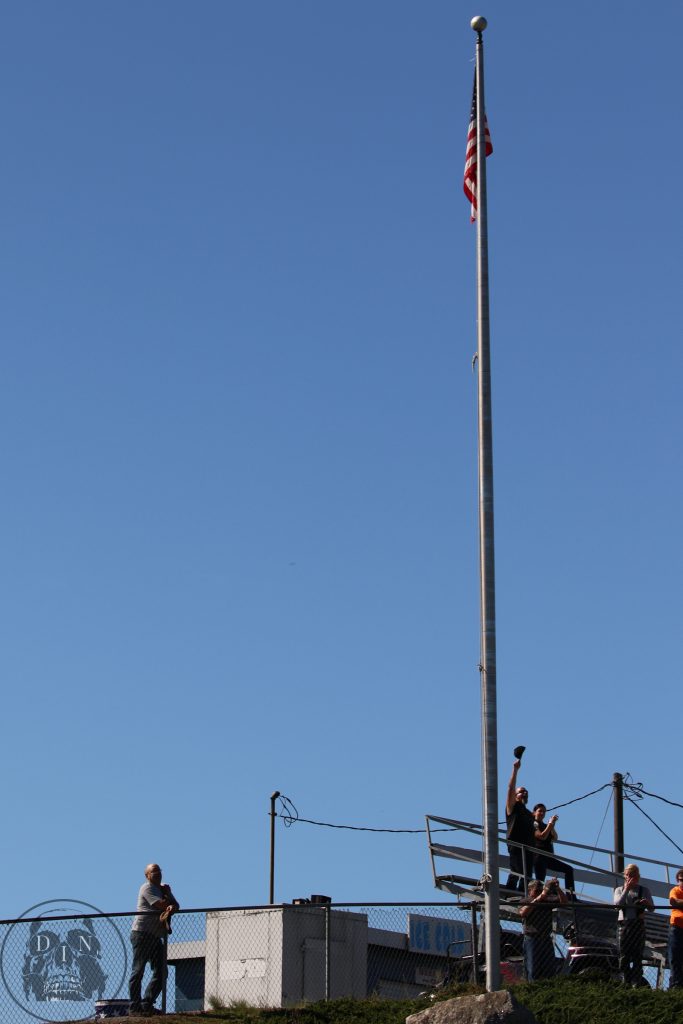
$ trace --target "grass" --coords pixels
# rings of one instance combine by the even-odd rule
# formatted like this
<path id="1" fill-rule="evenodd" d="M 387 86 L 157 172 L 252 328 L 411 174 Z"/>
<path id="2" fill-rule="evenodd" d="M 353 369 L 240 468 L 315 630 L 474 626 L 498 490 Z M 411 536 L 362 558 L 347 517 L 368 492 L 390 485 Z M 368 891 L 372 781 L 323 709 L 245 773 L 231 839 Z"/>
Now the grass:
<path id="1" fill-rule="evenodd" d="M 612 982 L 599 982 L 565 978 L 531 984 L 524 983 L 515 987 L 514 993 L 520 1002 L 533 1012 L 539 1024 L 679 1024 L 683 1019 L 683 991 L 665 992 L 647 988 L 629 989 Z"/>
<path id="2" fill-rule="evenodd" d="M 681 1024 L 683 1020 L 683 991 L 663 992 L 644 988 L 633 990 L 613 983 L 562 978 L 532 984 L 522 983 L 514 986 L 513 992 L 518 1001 L 533 1012 L 539 1024 Z M 165 1024 L 189 1024 L 193 1021 L 235 1024 L 405 1024 L 405 1017 L 434 1004 L 428 999 L 394 1001 L 372 998 L 367 1000 L 344 999 L 298 1006 L 285 1009 L 261 1009 L 241 1004 L 215 1008 L 200 1014 L 169 1015 L 164 1018 Z M 483 991 L 471 985 L 459 985 L 439 994 L 439 999 Z M 149 1024 L 150 1018 L 127 1018 L 133 1024 Z"/>

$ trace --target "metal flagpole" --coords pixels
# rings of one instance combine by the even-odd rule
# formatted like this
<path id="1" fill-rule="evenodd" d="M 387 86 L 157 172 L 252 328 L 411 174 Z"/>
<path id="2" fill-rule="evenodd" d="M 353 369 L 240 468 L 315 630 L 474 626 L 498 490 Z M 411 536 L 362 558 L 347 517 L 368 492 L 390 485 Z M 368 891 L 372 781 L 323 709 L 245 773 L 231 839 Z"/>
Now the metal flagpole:
<path id="1" fill-rule="evenodd" d="M 486 991 L 497 991 L 500 986 L 500 936 L 498 822 L 496 663 L 493 473 L 489 303 L 484 67 L 482 34 L 487 25 L 486 19 L 480 16 L 472 19 L 471 26 L 477 34 L 476 53 L 477 197 L 477 269 L 479 492 L 481 684 L 484 836 Z"/>

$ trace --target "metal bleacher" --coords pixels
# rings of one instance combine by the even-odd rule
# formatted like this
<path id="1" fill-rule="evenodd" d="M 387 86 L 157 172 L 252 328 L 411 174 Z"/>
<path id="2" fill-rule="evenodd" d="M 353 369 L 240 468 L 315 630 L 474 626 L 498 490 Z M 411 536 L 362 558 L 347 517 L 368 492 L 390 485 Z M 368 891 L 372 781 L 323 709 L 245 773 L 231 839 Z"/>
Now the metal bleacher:
<path id="1" fill-rule="evenodd" d="M 622 883 L 621 871 L 617 868 L 617 856 L 621 856 L 624 863 L 633 862 L 640 866 L 642 884 L 651 890 L 656 907 L 667 912 L 645 914 L 646 938 L 645 962 L 657 968 L 658 985 L 666 965 L 668 924 L 668 898 L 679 866 L 630 853 L 617 854 L 612 850 L 559 840 L 555 844 L 555 856 L 572 866 L 575 878 L 577 901 L 561 909 L 555 927 L 573 935 L 576 941 L 598 937 L 615 936 L 616 921 L 612 898 L 614 888 Z M 454 895 L 459 902 L 483 902 L 485 894 L 482 876 L 483 864 L 483 830 L 481 825 L 433 815 L 426 815 L 427 834 L 434 884 L 439 889 Z M 508 843 L 522 849 L 527 867 L 525 883 L 532 877 L 534 849 L 517 843 L 509 843 L 502 827 L 499 831 L 499 841 L 502 847 L 499 857 L 500 871 L 507 876 L 511 871 L 506 849 Z M 519 907 L 523 899 L 522 893 L 500 888 L 500 920 L 519 921 Z M 458 870 L 448 873 L 438 873 L 438 861 L 445 861 Z M 458 840 L 458 844 L 442 841 L 444 832 Z M 580 859 L 577 852 L 586 859 Z"/>
<path id="2" fill-rule="evenodd" d="M 481 880 L 483 831 L 481 825 L 427 814 L 426 819 L 428 841 L 435 887 L 456 895 L 464 894 L 470 899 L 482 898 Z M 573 866 L 577 887 L 581 884 L 581 900 L 611 903 L 613 889 L 621 883 L 621 875 L 615 864 L 615 851 L 558 840 L 555 844 L 556 856 Z M 668 897 L 679 866 L 634 854 L 622 853 L 624 861 L 634 860 L 643 871 L 642 883 L 650 889 L 655 899 L 668 903 Z M 438 874 L 435 863 L 436 859 L 447 859 L 464 865 L 463 873 Z M 447 844 L 433 838 L 436 832 L 460 833 L 463 841 L 470 841 L 468 846 Z M 504 829 L 499 829 L 500 844 L 516 845 L 525 852 L 530 867 L 533 862 L 534 848 L 506 841 Z M 585 850 L 591 854 L 591 862 L 583 861 L 565 851 Z M 508 874 L 510 870 L 508 856 L 501 852 L 499 856 L 500 870 Z M 650 871 L 650 865 L 658 868 L 658 878 L 645 877 L 645 870 Z M 600 867 L 592 862 L 597 854 L 606 866 Z M 593 887 L 603 891 L 597 897 L 592 891 Z M 526 874 L 531 877 L 531 870 Z"/>

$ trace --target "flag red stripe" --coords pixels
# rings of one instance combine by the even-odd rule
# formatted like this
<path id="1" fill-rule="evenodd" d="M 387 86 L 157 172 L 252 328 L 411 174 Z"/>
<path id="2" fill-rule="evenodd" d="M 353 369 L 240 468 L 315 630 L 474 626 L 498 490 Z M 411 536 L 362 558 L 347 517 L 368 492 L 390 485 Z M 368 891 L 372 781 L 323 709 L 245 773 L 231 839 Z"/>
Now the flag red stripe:
<path id="1" fill-rule="evenodd" d="M 476 220 L 477 210 L 477 141 L 476 118 L 476 75 L 473 92 L 472 107 L 468 129 L 466 149 L 466 155 L 463 186 L 464 192 L 471 205 L 471 221 Z M 484 115 L 485 153 L 487 157 L 492 153 L 493 149 L 486 115 Z"/>

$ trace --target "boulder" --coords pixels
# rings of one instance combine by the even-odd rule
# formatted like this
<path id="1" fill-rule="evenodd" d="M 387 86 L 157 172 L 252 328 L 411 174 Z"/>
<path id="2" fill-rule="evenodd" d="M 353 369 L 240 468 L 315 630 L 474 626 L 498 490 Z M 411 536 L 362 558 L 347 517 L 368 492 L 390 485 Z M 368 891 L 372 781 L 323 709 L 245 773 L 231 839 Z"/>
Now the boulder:
<path id="1" fill-rule="evenodd" d="M 466 995 L 439 1002 L 424 1010 L 407 1017 L 406 1024 L 536 1024 L 533 1013 L 517 1001 L 510 991 L 487 992 L 479 995 Z"/>

